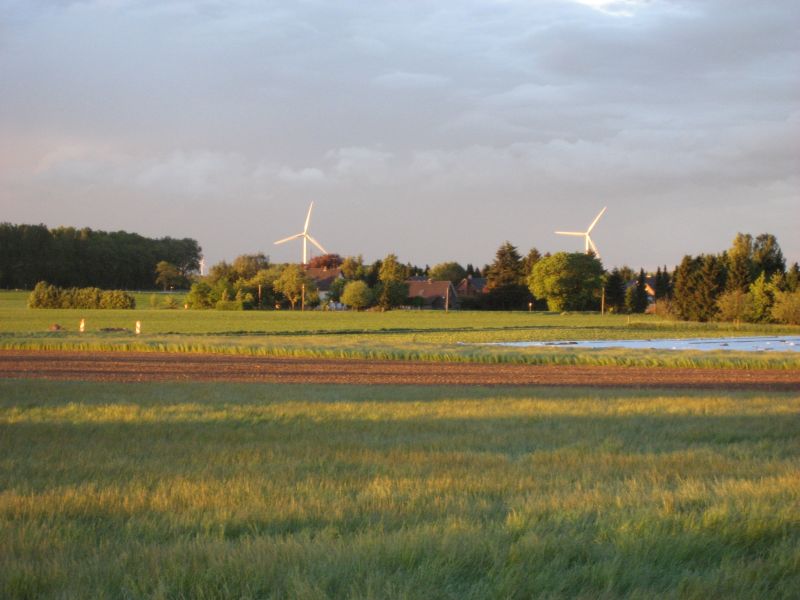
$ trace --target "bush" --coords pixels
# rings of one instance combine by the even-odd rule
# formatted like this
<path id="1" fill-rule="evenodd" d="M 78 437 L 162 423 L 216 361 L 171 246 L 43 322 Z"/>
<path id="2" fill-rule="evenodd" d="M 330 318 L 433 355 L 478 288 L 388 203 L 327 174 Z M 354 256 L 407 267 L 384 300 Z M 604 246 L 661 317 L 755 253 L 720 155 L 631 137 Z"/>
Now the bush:
<path id="1" fill-rule="evenodd" d="M 28 308 L 60 308 L 60 292 L 58 288 L 43 281 L 40 281 L 29 296 L 28 303 Z"/>
<path id="2" fill-rule="evenodd" d="M 777 292 L 775 298 L 775 302 L 771 312 L 771 315 L 774 320 L 782 323 L 794 325 L 800 325 L 800 290 L 793 292 Z"/>
<path id="3" fill-rule="evenodd" d="M 212 308 L 213 304 L 211 299 L 212 293 L 212 287 L 207 283 L 202 281 L 193 284 L 186 298 L 186 303 L 193 309 L 205 309 Z"/>
<path id="4" fill-rule="evenodd" d="M 234 311 L 245 310 L 242 301 L 238 300 L 220 300 L 215 304 L 215 309 L 218 310 Z"/>
<path id="5" fill-rule="evenodd" d="M 716 318 L 721 321 L 748 321 L 752 320 L 753 308 L 750 294 L 739 289 L 734 289 L 721 295 L 717 301 L 718 311 Z"/>
<path id="6" fill-rule="evenodd" d="M 373 293 L 364 281 L 353 281 L 348 283 L 344 288 L 341 298 L 342 303 L 353 309 L 360 310 L 367 307 L 372 303 L 373 297 Z"/>
<path id="7" fill-rule="evenodd" d="M 102 291 L 100 298 L 100 308 L 109 309 L 131 309 L 135 308 L 135 301 L 134 297 L 126 292 L 119 290 L 111 290 L 109 291 Z"/>
<path id="8" fill-rule="evenodd" d="M 135 309 L 135 298 L 126 292 L 118 290 L 103 291 L 98 288 L 73 288 L 63 289 L 43 282 L 39 282 L 29 297 L 27 305 L 31 308 L 105 309 Z"/>

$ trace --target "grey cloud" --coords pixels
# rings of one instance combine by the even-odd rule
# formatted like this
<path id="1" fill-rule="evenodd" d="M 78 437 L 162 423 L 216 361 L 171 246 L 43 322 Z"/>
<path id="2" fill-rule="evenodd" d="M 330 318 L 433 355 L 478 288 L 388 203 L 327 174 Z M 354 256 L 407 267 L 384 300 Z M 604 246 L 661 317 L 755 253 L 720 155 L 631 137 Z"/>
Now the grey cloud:
<path id="1" fill-rule="evenodd" d="M 130 228 L 137 226 L 195 231 L 211 260 L 255 249 L 282 251 L 259 245 L 314 196 L 331 246 L 372 257 L 393 250 L 407 260 L 487 261 L 503 239 L 552 250 L 565 242 L 551 236 L 552 230 L 596 213 L 596 203 L 612 205 L 598 239 L 608 262 L 674 263 L 698 244 L 697 223 L 704 223 L 714 251 L 728 244 L 736 231 L 757 227 L 777 234 L 788 256 L 800 259 L 797 188 L 800 147 L 800 43 L 796 38 L 800 17 L 793 2 L 733 3 L 721 0 L 577 3 L 569 0 L 364 3 L 225 1 L 99 1 L 91 2 L 13 2 L 0 7 L 0 36 L 0 79 L 4 82 L 0 111 L 0 206 L 6 219 L 36 221 L 56 216 L 96 227 Z M 169 205 L 160 224 L 127 216 L 130 205 L 156 208 Z M 635 234 L 633 225 L 677 232 L 668 241 Z M 253 215 L 247 223 L 225 228 L 232 204 Z M 386 221 L 395 225 L 393 231 L 374 232 Z M 187 212 L 205 215 L 204 219 L 183 220 Z"/>

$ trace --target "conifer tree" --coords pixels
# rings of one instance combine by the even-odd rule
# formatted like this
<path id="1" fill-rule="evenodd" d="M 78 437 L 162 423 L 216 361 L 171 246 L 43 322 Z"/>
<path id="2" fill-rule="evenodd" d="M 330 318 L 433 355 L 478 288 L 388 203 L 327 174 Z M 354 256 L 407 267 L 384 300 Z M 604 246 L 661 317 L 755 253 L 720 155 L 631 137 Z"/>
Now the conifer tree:
<path id="1" fill-rule="evenodd" d="M 520 309 L 526 305 L 530 297 L 528 289 L 525 284 L 526 278 L 522 260 L 516 248 L 507 240 L 498 250 L 494 261 L 486 273 L 487 281 L 487 301 L 492 308 L 505 310 Z"/>
<path id="2" fill-rule="evenodd" d="M 622 277 L 618 268 L 615 267 L 607 277 L 605 281 L 605 303 L 607 310 L 617 313 L 623 312 L 625 305 L 625 282 Z"/>

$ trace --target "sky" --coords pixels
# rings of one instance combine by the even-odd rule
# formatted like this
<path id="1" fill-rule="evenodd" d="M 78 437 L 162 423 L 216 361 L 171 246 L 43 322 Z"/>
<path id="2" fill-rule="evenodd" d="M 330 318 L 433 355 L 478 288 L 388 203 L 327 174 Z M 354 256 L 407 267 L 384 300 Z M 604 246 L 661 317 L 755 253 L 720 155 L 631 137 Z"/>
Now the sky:
<path id="1" fill-rule="evenodd" d="M 391 0 L 326 2 L 319 0 L 0 0 L 0 221 L 132 231 L 152 237 L 192 237 L 200 242 L 208 265 L 246 253 L 263 252 L 276 262 L 301 260 L 300 242 L 275 246 L 272 242 L 301 231 L 310 201 L 315 201 L 309 232 L 330 252 L 376 260 L 393 251 L 403 261 L 422 265 L 454 260 L 479 266 L 491 262 L 498 247 L 507 239 L 524 254 L 533 246 L 544 252 L 583 250 L 582 239 L 555 235 L 554 230 L 584 230 L 604 206 L 609 207 L 591 235 L 606 266 L 674 267 L 684 256 L 727 249 L 737 232 L 775 234 L 788 261 L 800 261 L 800 8 L 795 0 Z"/>

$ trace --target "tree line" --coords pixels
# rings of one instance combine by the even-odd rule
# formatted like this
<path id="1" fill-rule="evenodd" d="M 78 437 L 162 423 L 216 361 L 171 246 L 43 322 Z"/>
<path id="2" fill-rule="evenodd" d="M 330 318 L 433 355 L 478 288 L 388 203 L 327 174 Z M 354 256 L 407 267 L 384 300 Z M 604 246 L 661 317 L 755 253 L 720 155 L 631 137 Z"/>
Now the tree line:
<path id="1" fill-rule="evenodd" d="M 461 298 L 461 308 L 492 310 L 547 309 L 553 311 L 594 311 L 602 309 L 616 313 L 641 313 L 651 309 L 663 315 L 686 320 L 736 320 L 754 322 L 800 323 L 800 268 L 796 263 L 788 269 L 777 241 L 772 234 L 759 235 L 737 234 L 731 248 L 716 255 L 686 256 L 673 271 L 660 266 L 653 275 L 625 266 L 606 270 L 599 259 L 592 254 L 562 252 L 543 255 L 534 247 L 524 256 L 508 241 L 499 246 L 493 261 L 479 269 L 454 262 L 422 267 L 402 263 L 394 253 L 372 263 L 365 263 L 361 256 L 342 257 L 335 254 L 315 257 L 307 267 L 339 269 L 342 276 L 333 281 L 326 299 L 358 309 L 375 307 L 385 310 L 414 303 L 408 296 L 407 278 L 417 276 L 457 283 L 469 276 L 485 278 L 484 294 Z M 314 306 L 320 302 L 314 280 L 302 266 L 293 264 L 271 264 L 263 254 L 238 256 L 232 263 L 222 262 L 213 266 L 208 276 L 194 283 L 186 302 L 193 308 L 226 308 L 230 309 Z"/>
<path id="2" fill-rule="evenodd" d="M 0 289 L 31 289 L 41 280 L 60 287 L 71 288 L 96 287 L 106 289 L 156 289 L 156 267 L 162 260 L 176 269 L 178 287 L 188 287 L 192 275 L 198 271 L 201 249 L 197 241 L 188 238 L 178 239 L 167 237 L 156 239 L 147 238 L 135 233 L 97 231 L 87 228 L 62 227 L 51 229 L 44 225 L 17 225 L 0 222 Z"/>
<path id="3" fill-rule="evenodd" d="M 321 269 L 339 269 L 342 276 L 333 281 L 326 299 L 360 309 L 375 307 L 384 310 L 410 304 L 406 282 L 411 276 L 450 281 L 455 285 L 468 276 L 486 281 L 483 293 L 461 298 L 461 309 L 506 310 L 596 311 L 601 309 L 618 313 L 639 313 L 649 309 L 678 319 L 800 323 L 800 268 L 797 263 L 788 268 L 775 236 L 767 233 L 756 236 L 738 233 L 730 248 L 718 254 L 687 255 L 672 272 L 665 266 L 652 275 L 626 266 L 606 270 L 594 254 L 568 253 L 542 254 L 534 247 L 524 256 L 508 241 L 499 247 L 492 262 L 479 268 L 452 261 L 423 267 L 401 262 L 394 253 L 368 264 L 361 255 L 343 257 L 333 254 L 313 258 L 307 267 Z M 238 309 L 313 306 L 321 301 L 315 282 L 303 265 L 271 263 L 263 253 L 242 255 L 231 263 L 220 261 L 202 278 L 197 273 L 202 250 L 194 239 L 149 239 L 134 233 L 97 231 L 64 227 L 50 230 L 43 225 L 13 225 L 0 223 L 0 287 L 30 289 L 41 280 L 62 288 L 147 289 L 191 288 L 184 303 L 192 308 Z"/>

